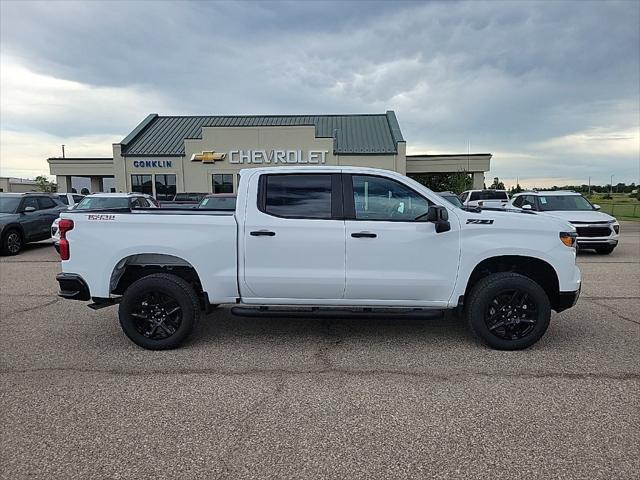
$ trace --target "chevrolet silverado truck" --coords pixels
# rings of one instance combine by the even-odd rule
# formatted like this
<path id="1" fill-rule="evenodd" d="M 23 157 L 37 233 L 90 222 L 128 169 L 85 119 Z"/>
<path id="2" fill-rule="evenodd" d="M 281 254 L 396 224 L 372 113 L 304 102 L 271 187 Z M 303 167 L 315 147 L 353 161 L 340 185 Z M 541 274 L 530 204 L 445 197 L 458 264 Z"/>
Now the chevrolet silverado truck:
<path id="1" fill-rule="evenodd" d="M 559 312 L 576 304 L 582 277 L 576 264 L 575 229 L 565 221 L 523 211 L 464 211 L 412 179 L 393 172 L 369 168 L 320 166 L 282 167 L 244 169 L 241 174 L 235 211 L 142 209 L 71 210 L 62 213 L 59 225 L 62 272 L 57 277 L 62 298 L 90 301 L 92 309 L 119 304 L 119 321 L 124 332 L 135 344 L 148 349 L 177 348 L 189 335 L 203 313 L 221 304 L 232 304 L 231 313 L 248 316 L 285 316 L 408 315 L 427 310 L 456 310 L 465 317 L 473 333 L 492 348 L 511 350 L 527 348 L 541 338 L 549 326 L 552 310 Z"/>

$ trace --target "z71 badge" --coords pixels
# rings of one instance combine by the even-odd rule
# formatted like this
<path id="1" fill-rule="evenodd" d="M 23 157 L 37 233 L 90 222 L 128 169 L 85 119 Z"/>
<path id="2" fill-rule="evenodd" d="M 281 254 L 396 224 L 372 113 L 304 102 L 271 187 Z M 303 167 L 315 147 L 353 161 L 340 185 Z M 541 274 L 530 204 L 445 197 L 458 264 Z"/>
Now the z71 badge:
<path id="1" fill-rule="evenodd" d="M 467 219 L 466 223 L 469 224 L 493 224 L 494 220 L 492 219 Z"/>

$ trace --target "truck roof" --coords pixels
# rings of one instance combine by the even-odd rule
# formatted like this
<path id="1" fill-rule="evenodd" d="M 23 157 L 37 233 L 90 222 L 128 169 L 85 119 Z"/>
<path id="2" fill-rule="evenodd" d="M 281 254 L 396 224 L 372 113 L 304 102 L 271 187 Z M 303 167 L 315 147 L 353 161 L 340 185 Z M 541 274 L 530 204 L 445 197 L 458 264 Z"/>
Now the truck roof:
<path id="1" fill-rule="evenodd" d="M 265 173 L 297 173 L 295 172 L 304 173 L 305 171 L 334 172 L 350 172 L 392 175 L 401 175 L 396 172 L 384 169 L 367 167 L 324 165 L 306 165 L 302 166 L 298 165 L 294 166 L 263 167 L 249 168 L 240 169 L 240 175 L 247 174 L 252 172 Z"/>

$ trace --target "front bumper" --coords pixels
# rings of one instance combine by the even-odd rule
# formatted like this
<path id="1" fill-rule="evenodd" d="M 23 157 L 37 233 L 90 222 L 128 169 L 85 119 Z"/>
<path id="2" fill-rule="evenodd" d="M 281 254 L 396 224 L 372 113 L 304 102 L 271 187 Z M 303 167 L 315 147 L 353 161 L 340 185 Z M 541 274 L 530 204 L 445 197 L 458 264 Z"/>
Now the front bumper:
<path id="1" fill-rule="evenodd" d="M 607 237 L 577 237 L 577 243 L 578 247 L 587 248 L 594 248 L 598 246 L 616 246 L 618 243 L 618 235 Z"/>
<path id="2" fill-rule="evenodd" d="M 91 299 L 89 289 L 86 283 L 80 275 L 69 273 L 63 273 L 58 274 L 56 277 L 60 287 L 59 296 L 67 299 L 87 301 Z"/>
<path id="3" fill-rule="evenodd" d="M 572 307 L 577 303 L 581 290 L 581 286 L 578 290 L 571 292 L 559 292 L 558 296 L 555 301 L 553 307 L 554 310 L 559 313 Z"/>

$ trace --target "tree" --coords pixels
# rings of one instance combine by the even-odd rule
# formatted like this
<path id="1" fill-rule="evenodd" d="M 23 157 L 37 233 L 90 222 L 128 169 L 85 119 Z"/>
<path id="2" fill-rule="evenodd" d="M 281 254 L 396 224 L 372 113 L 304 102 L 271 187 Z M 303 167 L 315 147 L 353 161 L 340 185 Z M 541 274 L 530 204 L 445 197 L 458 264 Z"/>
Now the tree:
<path id="1" fill-rule="evenodd" d="M 470 176 L 467 172 L 461 171 L 460 172 L 448 173 L 420 174 L 410 174 L 409 176 L 413 179 L 429 188 L 435 192 L 446 191 L 451 191 L 457 194 L 459 194 L 471 188 L 473 184 L 473 182 Z"/>
<path id="2" fill-rule="evenodd" d="M 494 180 L 492 184 L 489 188 L 490 189 L 505 190 L 504 183 L 500 181 L 498 177 L 494 177 Z"/>
<path id="3" fill-rule="evenodd" d="M 35 178 L 36 186 L 37 190 L 43 192 L 52 193 L 57 191 L 57 184 L 48 180 L 47 176 L 40 175 Z"/>
<path id="4" fill-rule="evenodd" d="M 509 190 L 510 195 L 521 193 L 523 190 L 521 186 L 520 186 L 518 182 L 515 187 L 511 187 L 510 192 Z"/>

